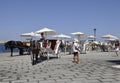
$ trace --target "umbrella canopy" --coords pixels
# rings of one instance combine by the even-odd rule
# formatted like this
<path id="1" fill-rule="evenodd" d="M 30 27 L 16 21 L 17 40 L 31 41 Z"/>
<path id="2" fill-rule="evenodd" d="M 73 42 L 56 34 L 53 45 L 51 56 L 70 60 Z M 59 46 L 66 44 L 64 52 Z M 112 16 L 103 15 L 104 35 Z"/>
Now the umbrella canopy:
<path id="1" fill-rule="evenodd" d="M 86 37 L 90 39 L 95 39 L 96 37 L 92 35 Z"/>
<path id="2" fill-rule="evenodd" d="M 34 37 L 39 36 L 40 38 L 40 34 L 37 34 L 33 32 L 29 32 L 31 33 L 24 33 L 19 36 L 26 37 Z"/>
<path id="3" fill-rule="evenodd" d="M 39 34 L 43 33 L 47 35 L 48 34 L 55 34 L 56 32 L 56 31 L 48 28 L 45 28 L 41 29 L 35 32 Z"/>
<path id="4" fill-rule="evenodd" d="M 26 37 L 32 37 L 36 34 L 33 32 L 29 32 L 31 33 L 24 33 L 19 36 Z"/>
<path id="5" fill-rule="evenodd" d="M 52 37 L 57 38 L 72 38 L 70 36 L 63 34 L 58 34 L 60 35 L 55 35 Z"/>
<path id="6" fill-rule="evenodd" d="M 104 38 L 108 40 L 119 40 L 119 38 L 115 36 L 108 34 L 109 35 L 104 35 L 100 38 Z"/>
<path id="7" fill-rule="evenodd" d="M 86 35 L 84 33 L 80 32 L 73 32 L 75 33 L 70 33 L 79 37 L 85 37 Z"/>

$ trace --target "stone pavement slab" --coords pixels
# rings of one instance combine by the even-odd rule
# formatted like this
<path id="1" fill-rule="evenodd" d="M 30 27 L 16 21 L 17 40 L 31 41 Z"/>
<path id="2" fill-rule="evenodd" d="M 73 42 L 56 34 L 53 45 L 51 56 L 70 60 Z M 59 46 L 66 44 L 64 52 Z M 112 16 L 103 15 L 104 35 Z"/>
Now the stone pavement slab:
<path id="1" fill-rule="evenodd" d="M 1 53 L 0 56 L 0 83 L 120 83 L 120 70 L 119 68 L 115 68 L 112 66 L 116 65 L 120 65 L 120 56 L 115 56 L 115 53 L 113 52 L 89 52 L 86 54 L 80 54 L 80 62 L 82 63 L 78 64 L 72 63 L 72 61 L 73 55 L 62 55 L 60 59 L 53 58 L 48 61 L 46 60 L 35 65 L 32 65 L 31 63 L 30 56 L 28 55 L 24 55 L 20 56 L 16 53 L 15 52 L 13 58 L 12 56 L 11 58 L 9 53 Z"/>

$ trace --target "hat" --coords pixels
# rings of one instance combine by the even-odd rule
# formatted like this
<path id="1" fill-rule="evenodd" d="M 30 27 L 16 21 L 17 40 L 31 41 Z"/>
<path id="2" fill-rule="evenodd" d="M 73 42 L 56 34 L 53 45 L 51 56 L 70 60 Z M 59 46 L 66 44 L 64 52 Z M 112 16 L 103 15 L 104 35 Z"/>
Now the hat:
<path id="1" fill-rule="evenodd" d="M 73 42 L 79 42 L 78 39 L 75 38 Z"/>

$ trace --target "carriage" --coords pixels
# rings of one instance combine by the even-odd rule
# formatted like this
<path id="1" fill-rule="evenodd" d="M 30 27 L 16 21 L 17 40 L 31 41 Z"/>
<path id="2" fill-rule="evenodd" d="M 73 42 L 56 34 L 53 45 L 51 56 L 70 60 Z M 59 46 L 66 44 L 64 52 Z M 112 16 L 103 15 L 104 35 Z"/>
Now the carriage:
<path id="1" fill-rule="evenodd" d="M 46 57 L 48 61 L 50 58 L 50 57 L 54 57 L 59 58 L 60 56 L 60 52 L 61 52 L 59 47 L 61 42 L 59 40 L 55 39 L 47 39 L 42 43 L 42 47 L 41 44 L 41 42 L 37 41 L 31 41 L 30 45 L 31 44 L 30 48 L 31 46 L 31 56 L 32 64 L 34 64 L 38 62 L 38 61 L 43 59 L 43 57 Z"/>

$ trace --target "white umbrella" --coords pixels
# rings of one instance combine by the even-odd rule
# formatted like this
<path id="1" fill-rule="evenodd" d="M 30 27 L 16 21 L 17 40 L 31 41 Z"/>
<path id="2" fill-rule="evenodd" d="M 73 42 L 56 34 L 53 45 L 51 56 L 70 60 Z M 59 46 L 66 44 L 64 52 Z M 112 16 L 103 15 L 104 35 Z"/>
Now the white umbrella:
<path id="1" fill-rule="evenodd" d="M 96 37 L 92 35 L 86 37 L 90 39 L 95 39 Z"/>
<path id="2" fill-rule="evenodd" d="M 119 38 L 110 34 L 106 35 L 104 35 L 100 38 L 104 38 L 108 40 L 119 40 Z"/>
<path id="3" fill-rule="evenodd" d="M 24 33 L 19 36 L 26 37 L 34 37 L 35 33 L 33 32 L 29 32 L 31 33 Z"/>
<path id="4" fill-rule="evenodd" d="M 24 33 L 19 36 L 26 37 L 34 37 L 39 36 L 40 38 L 40 34 L 37 34 L 33 32 L 29 32 L 31 33 Z"/>
<path id="5" fill-rule="evenodd" d="M 27 40 L 31 40 L 35 37 L 41 37 L 41 35 L 39 34 L 33 33 L 35 32 L 32 32 L 28 33 L 24 33 L 19 36 L 26 37 L 30 37 L 28 38 L 27 39 Z"/>
<path id="6" fill-rule="evenodd" d="M 42 33 L 43 33 L 47 35 L 48 34 L 55 34 L 56 32 L 57 31 L 50 29 L 46 28 L 42 28 L 44 29 L 41 29 L 35 32 L 39 34 Z"/>
<path id="7" fill-rule="evenodd" d="M 57 38 L 72 38 L 70 36 L 63 34 L 58 34 L 60 35 L 55 35 L 52 37 Z"/>
<path id="8" fill-rule="evenodd" d="M 80 32 L 73 32 L 75 33 L 70 33 L 79 37 L 86 37 L 86 35 L 84 33 Z"/>

